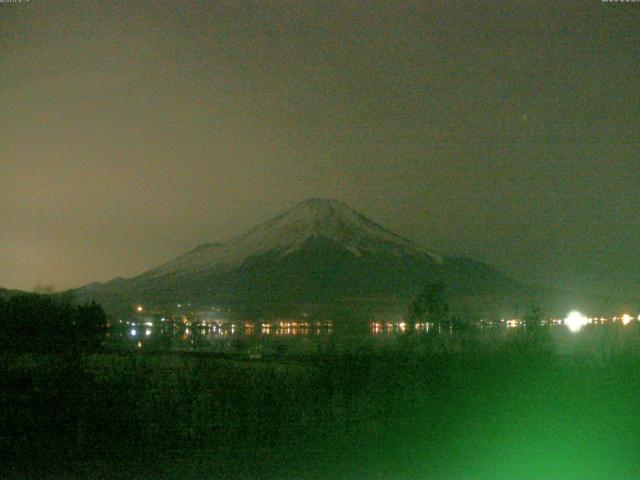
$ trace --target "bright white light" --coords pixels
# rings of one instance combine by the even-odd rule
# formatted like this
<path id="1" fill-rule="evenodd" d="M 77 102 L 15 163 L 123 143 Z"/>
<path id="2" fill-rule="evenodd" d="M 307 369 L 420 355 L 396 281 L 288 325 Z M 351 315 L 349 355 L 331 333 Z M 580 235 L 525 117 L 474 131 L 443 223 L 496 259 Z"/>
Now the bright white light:
<path id="1" fill-rule="evenodd" d="M 633 319 L 630 315 L 626 314 L 625 313 L 622 317 L 622 321 L 623 325 L 628 325 L 631 321 Z"/>
<path id="2" fill-rule="evenodd" d="M 135 329 L 131 329 L 130 333 L 132 336 L 136 336 L 137 333 Z"/>
<path id="3" fill-rule="evenodd" d="M 565 323 L 571 332 L 577 332 L 584 326 L 588 323 L 588 319 L 578 311 L 571 311 L 565 319 Z"/>
<path id="4" fill-rule="evenodd" d="M 147 336 L 151 335 L 152 331 L 151 330 L 147 328 L 145 331 L 145 335 Z"/>
<path id="5" fill-rule="evenodd" d="M 143 311 L 143 307 L 141 306 L 137 306 L 136 310 L 139 312 L 142 312 Z"/>

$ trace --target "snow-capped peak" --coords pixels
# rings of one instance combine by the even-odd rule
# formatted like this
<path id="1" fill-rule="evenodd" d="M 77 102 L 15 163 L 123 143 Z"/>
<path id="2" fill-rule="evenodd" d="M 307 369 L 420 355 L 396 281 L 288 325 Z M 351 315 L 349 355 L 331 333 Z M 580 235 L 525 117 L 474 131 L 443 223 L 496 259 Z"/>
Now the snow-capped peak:
<path id="1" fill-rule="evenodd" d="M 317 238 L 327 239 L 341 245 L 355 256 L 380 253 L 402 256 L 406 255 L 428 257 L 437 262 L 441 261 L 440 257 L 422 246 L 396 235 L 360 214 L 341 201 L 330 199 L 310 199 L 300 203 L 291 209 L 267 222 L 259 225 L 225 244 L 211 244 L 202 246 L 147 273 L 152 276 L 170 273 L 183 273 L 236 266 L 241 264 L 247 258 L 269 252 L 283 256 L 293 252 L 302 247 L 307 240 Z"/>

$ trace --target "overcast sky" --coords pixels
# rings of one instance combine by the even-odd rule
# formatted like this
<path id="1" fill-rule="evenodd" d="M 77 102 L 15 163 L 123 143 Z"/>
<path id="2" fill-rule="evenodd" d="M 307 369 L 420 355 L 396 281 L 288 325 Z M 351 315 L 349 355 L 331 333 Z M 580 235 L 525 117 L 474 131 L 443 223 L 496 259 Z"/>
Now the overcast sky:
<path id="1" fill-rule="evenodd" d="M 206 241 L 224 241 L 310 197 L 337 197 L 389 229 L 439 251 L 480 259 L 520 279 L 570 286 L 588 285 L 614 292 L 640 290 L 640 4 L 602 3 L 598 0 L 542 2 L 369 2 L 269 1 L 249 2 L 35 0 L 0 5 L 0 286 L 31 290 L 38 281 L 60 289 L 139 273 Z"/>

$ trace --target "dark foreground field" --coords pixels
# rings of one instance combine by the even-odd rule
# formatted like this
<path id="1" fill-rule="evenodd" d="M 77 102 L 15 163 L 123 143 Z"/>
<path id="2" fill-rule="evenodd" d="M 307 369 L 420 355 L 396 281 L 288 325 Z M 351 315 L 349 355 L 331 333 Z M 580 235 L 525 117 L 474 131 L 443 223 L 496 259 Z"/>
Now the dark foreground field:
<path id="1" fill-rule="evenodd" d="M 403 353 L 402 348 L 373 351 L 366 349 L 320 355 L 297 362 L 240 361 L 202 356 L 119 354 L 46 355 L 7 354 L 2 357 L 0 396 L 0 478 L 184 479 L 250 478 L 279 479 L 581 479 L 639 479 L 640 473 L 640 357 L 621 353 L 606 357 L 561 356 L 533 348 L 505 348 L 500 351 L 435 355 Z"/>

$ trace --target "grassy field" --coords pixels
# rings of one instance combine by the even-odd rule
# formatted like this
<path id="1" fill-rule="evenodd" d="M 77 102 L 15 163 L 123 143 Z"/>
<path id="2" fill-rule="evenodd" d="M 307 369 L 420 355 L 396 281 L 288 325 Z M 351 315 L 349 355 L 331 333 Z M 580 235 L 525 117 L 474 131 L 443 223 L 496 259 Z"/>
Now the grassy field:
<path id="1" fill-rule="evenodd" d="M 225 478 L 306 479 L 630 479 L 640 477 L 640 356 L 623 350 L 606 356 L 564 355 L 520 344 L 482 352 L 471 348 L 458 353 L 434 354 L 409 352 L 400 347 L 374 350 L 365 348 L 304 358 L 297 361 L 247 361 L 188 355 L 101 354 L 67 355 L 6 354 L 2 356 L 0 407 L 0 441 L 2 478 L 207 479 Z"/>

